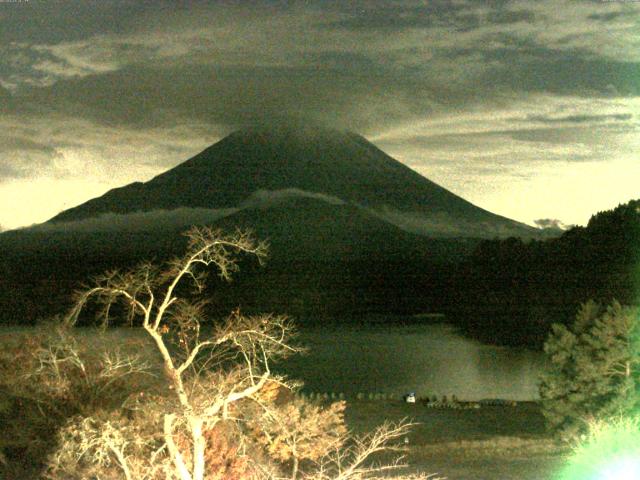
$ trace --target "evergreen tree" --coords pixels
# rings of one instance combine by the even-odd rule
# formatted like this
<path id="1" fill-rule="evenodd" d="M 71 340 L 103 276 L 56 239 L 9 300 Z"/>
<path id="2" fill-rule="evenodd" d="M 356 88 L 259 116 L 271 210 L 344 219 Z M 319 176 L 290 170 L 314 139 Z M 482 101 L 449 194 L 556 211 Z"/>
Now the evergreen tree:
<path id="1" fill-rule="evenodd" d="M 640 350 L 638 308 L 624 307 L 615 301 L 606 309 L 592 300 L 580 306 L 574 324 L 569 327 L 555 323 L 544 347 L 548 362 L 548 369 L 541 378 L 540 391 L 544 414 L 550 428 L 562 438 L 571 439 L 586 431 L 589 422 L 634 412 L 640 404 Z"/>

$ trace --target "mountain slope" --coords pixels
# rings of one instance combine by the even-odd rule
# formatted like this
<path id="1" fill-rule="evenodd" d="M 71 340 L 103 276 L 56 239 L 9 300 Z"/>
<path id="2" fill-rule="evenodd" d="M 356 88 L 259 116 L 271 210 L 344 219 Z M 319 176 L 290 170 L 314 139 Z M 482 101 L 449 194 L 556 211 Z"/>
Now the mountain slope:
<path id="1" fill-rule="evenodd" d="M 240 208 L 259 191 L 265 196 L 292 189 L 311 195 L 327 195 L 339 202 L 346 202 L 369 210 L 377 216 L 406 230 L 429 236 L 470 236 L 485 237 L 517 235 L 534 236 L 536 229 L 499 216 L 477 207 L 427 179 L 386 154 L 360 136 L 322 128 L 304 129 L 281 126 L 272 128 L 254 128 L 235 132 L 187 161 L 145 183 L 138 182 L 111 191 L 100 197 L 63 212 L 53 218 L 52 223 L 84 219 L 107 213 L 124 214 L 143 211 L 168 210 L 182 207 L 201 208 Z"/>

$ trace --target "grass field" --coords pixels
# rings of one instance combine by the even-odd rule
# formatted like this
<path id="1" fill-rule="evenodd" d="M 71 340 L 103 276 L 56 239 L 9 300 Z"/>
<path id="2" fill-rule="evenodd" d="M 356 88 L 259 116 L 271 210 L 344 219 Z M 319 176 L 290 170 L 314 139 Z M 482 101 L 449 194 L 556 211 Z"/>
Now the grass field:
<path id="1" fill-rule="evenodd" d="M 545 434 L 543 418 L 538 404 L 531 402 L 518 403 L 516 407 L 504 406 L 484 406 L 479 409 L 462 410 L 446 409 L 431 409 L 419 403 L 411 405 L 401 401 L 348 401 L 347 422 L 355 432 L 366 432 L 385 420 L 396 421 L 406 417 L 417 423 L 408 438 L 406 462 L 411 470 L 429 473 L 436 473 L 451 480 L 552 480 L 562 466 L 566 453 Z"/>

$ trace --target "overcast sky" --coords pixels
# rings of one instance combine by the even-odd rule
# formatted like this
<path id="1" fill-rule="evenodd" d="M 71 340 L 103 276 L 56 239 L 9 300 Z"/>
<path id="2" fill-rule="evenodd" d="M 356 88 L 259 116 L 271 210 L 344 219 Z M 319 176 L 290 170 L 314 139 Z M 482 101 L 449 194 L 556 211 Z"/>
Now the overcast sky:
<path id="1" fill-rule="evenodd" d="M 538 218 L 556 218 L 568 224 L 585 224 L 591 214 L 640 196 L 640 3 L 631 1 L 405 1 L 209 2 L 124 0 L 110 1 L 0 0 L 0 223 L 5 229 L 44 221 L 60 211 L 136 179 L 144 181 L 180 163 L 241 125 L 287 115 L 304 117 L 357 131 L 394 157 L 453 192 L 491 211 L 531 224 Z"/>

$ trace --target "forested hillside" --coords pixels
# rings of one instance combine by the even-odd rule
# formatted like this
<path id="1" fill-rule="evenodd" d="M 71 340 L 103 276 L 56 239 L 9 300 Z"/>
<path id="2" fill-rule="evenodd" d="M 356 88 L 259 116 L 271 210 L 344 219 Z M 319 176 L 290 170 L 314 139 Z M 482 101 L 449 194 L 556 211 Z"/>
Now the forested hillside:
<path id="1" fill-rule="evenodd" d="M 504 343 L 532 343 L 540 345 L 552 322 L 570 322 L 580 303 L 593 299 L 607 304 L 614 298 L 625 304 L 637 303 L 640 291 L 640 200 L 633 200 L 612 210 L 600 212 L 592 216 L 586 227 L 574 227 L 557 238 L 542 241 L 534 240 L 526 243 L 516 238 L 482 241 L 469 258 L 461 267 L 457 276 L 459 280 L 458 304 L 454 303 L 449 312 L 456 322 L 470 332 L 484 339 Z"/>

